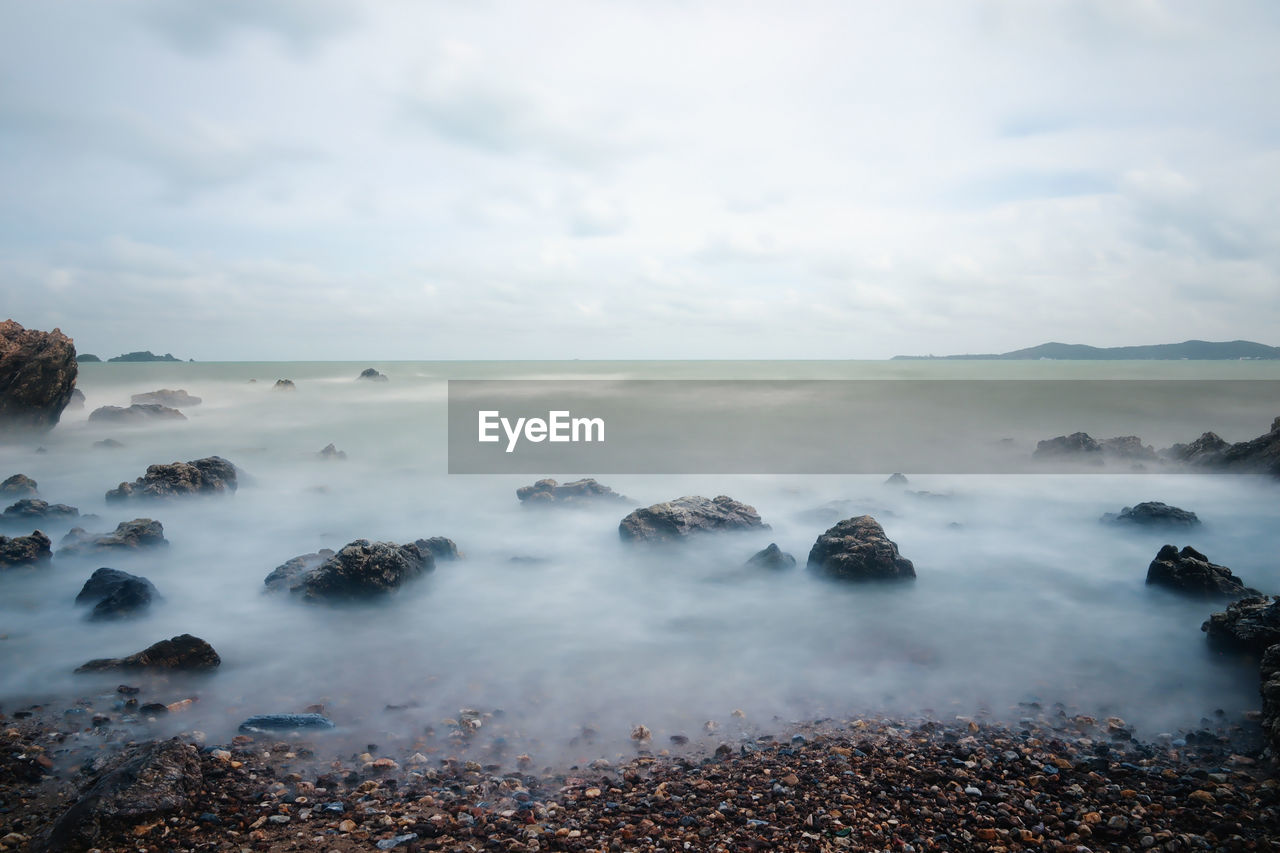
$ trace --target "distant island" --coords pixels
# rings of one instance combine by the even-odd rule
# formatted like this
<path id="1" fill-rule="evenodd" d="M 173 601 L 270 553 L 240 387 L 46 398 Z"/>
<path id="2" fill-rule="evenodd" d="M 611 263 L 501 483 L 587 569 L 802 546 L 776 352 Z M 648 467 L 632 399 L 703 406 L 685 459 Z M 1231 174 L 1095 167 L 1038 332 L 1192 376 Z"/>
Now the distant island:
<path id="1" fill-rule="evenodd" d="M 1249 341 L 1212 342 L 1197 340 L 1190 340 L 1180 343 L 1102 348 L 1086 345 L 1051 342 L 1032 347 L 999 354 L 974 354 L 939 356 L 894 356 L 893 360 L 947 359 L 952 360 L 1213 360 L 1280 359 L 1280 348 Z"/>
<path id="2" fill-rule="evenodd" d="M 76 361 L 79 363 L 100 363 L 102 360 L 95 354 L 84 353 L 76 354 Z"/>
<path id="3" fill-rule="evenodd" d="M 141 351 L 127 353 L 108 359 L 108 362 L 179 362 L 182 360 L 175 357 L 170 353 L 167 353 L 162 356 L 156 355 L 149 351 Z"/>

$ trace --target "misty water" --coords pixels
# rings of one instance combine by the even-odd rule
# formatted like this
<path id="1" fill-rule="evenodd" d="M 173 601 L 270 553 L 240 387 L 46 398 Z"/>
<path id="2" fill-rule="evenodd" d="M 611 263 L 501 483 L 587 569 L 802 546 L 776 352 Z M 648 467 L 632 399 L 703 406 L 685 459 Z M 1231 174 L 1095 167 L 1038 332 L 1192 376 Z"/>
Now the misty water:
<path id="1" fill-rule="evenodd" d="M 1219 605 L 1181 598 L 1144 585 L 1146 567 L 1162 544 L 1192 545 L 1264 592 L 1280 591 L 1278 485 L 1258 477 L 1132 474 L 917 476 L 906 490 L 888 487 L 877 476 L 602 476 L 630 502 L 590 508 L 526 509 L 514 495 L 531 477 L 446 475 L 445 378 L 1280 378 L 1280 367 L 1263 363 L 572 363 L 386 363 L 387 384 L 354 381 L 364 364 L 119 364 L 82 366 L 79 382 L 88 404 L 36 441 L 0 447 L 0 476 L 22 471 L 38 481 L 42 497 L 99 517 L 78 522 L 95 533 L 137 516 L 160 519 L 171 547 L 150 553 L 55 559 L 51 568 L 0 574 L 0 709 L 110 694 L 120 682 L 147 684 L 149 702 L 199 697 L 189 710 L 155 722 L 155 731 L 196 730 L 225 741 L 246 716 L 322 706 L 338 726 L 334 743 L 405 743 L 465 708 L 501 712 L 470 748 L 492 752 L 494 736 L 540 760 L 607 758 L 626 748 L 633 725 L 648 725 L 659 748 L 674 734 L 718 740 L 738 729 L 779 730 L 789 721 L 876 714 L 954 716 L 983 712 L 1015 722 L 1033 703 L 1128 720 L 1142 737 L 1194 727 L 1218 710 L 1233 718 L 1258 705 L 1256 668 L 1210 653 L 1199 625 Z M 363 538 L 400 542 L 436 535 L 451 537 L 465 554 L 385 600 L 357 607 L 311 606 L 263 591 L 263 577 L 291 557 Z M 676 549 L 638 551 L 619 540 L 617 522 L 632 508 L 689 494 L 728 495 L 755 506 L 771 530 L 706 538 Z M 843 517 L 873 514 L 917 569 L 917 581 L 892 587 L 839 585 L 817 579 L 803 568 L 814 538 Z M 105 490 L 141 475 L 148 464 L 217 455 L 233 461 L 243 473 L 235 495 L 155 504 L 106 504 Z M 224 661 L 213 676 L 155 683 L 136 675 L 74 675 L 73 669 L 90 658 L 125 655 L 182 632 L 208 639 Z M 164 598 L 144 619 L 88 623 L 72 600 L 99 565 L 147 576 Z M 179 421 L 126 429 L 86 422 L 90 410 L 157 388 L 181 388 L 204 399 Z M 1098 522 L 1101 515 L 1149 499 L 1198 512 L 1205 524 L 1192 531 L 1122 529 Z M 1171 412 L 1166 434 L 1186 441 L 1211 428 L 1237 442 L 1269 427 L 1180 422 Z M 780 573 L 745 569 L 746 558 L 772 542 L 797 557 L 800 566 Z M 323 461 L 316 452 L 332 442 L 349 457 Z M 71 523 L 41 525 L 57 544 Z M 296 381 L 294 393 L 273 390 L 278 377 Z M 703 734 L 708 719 L 722 723 L 718 734 Z M 1064 422 L 1055 435 L 1088 427 Z M 123 448 L 94 447 L 110 436 Z"/>

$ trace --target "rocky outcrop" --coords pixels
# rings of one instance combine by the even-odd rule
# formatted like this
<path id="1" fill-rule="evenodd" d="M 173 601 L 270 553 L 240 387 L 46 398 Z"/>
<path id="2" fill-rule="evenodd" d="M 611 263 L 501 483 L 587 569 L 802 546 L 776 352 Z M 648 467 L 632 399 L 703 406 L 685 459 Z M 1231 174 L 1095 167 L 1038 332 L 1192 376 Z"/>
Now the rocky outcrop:
<path id="1" fill-rule="evenodd" d="M 50 504 L 40 499 L 24 498 L 5 508 L 1 518 L 6 522 L 29 522 L 47 519 L 56 520 L 79 517 L 78 508 L 63 504 Z"/>
<path id="2" fill-rule="evenodd" d="M 284 731 L 330 729 L 336 727 L 333 722 L 319 713 L 308 713 L 304 714 L 264 714 L 250 717 L 240 724 L 238 729 L 241 733 L 250 734 Z"/>
<path id="3" fill-rule="evenodd" d="M 899 472 L 894 472 L 886 480 L 884 485 L 891 486 L 897 486 L 904 487 L 909 484 L 908 478 L 903 474 Z"/>
<path id="4" fill-rule="evenodd" d="M 361 372 L 357 378 L 359 380 L 379 382 L 388 382 L 388 377 L 373 368 L 367 368 Z"/>
<path id="5" fill-rule="evenodd" d="M 1033 454 L 1033 458 L 1040 459 L 1077 459 L 1084 458 L 1100 462 L 1102 454 L 1102 446 L 1085 432 L 1077 432 L 1070 435 L 1039 441 Z"/>
<path id="6" fill-rule="evenodd" d="M 274 384 L 273 389 L 279 391 L 292 391 L 296 390 L 296 385 L 291 379 L 278 379 Z"/>
<path id="7" fill-rule="evenodd" d="M 176 409 L 198 405 L 202 403 L 202 398 L 191 395 L 183 389 L 160 389 L 155 391 L 131 395 L 131 403 L 144 405 L 153 404 Z"/>
<path id="8" fill-rule="evenodd" d="M 0 482 L 0 496 L 7 498 L 35 498 L 39 496 L 36 481 L 22 474 L 15 474 Z"/>
<path id="9" fill-rule="evenodd" d="M 1245 587 L 1242 581 L 1227 567 L 1210 563 L 1205 555 L 1188 546 L 1179 551 L 1174 545 L 1164 545 L 1149 566 L 1146 581 L 1148 585 L 1161 586 L 1191 596 L 1206 598 L 1238 598 L 1249 595 L 1259 595 L 1258 591 Z"/>
<path id="10" fill-rule="evenodd" d="M 344 451 L 338 450 L 334 444 L 330 443 L 321 450 L 316 453 L 317 457 L 327 460 L 343 460 L 347 459 L 347 455 Z"/>
<path id="11" fill-rule="evenodd" d="M 445 537 L 437 536 L 424 539 L 415 540 L 414 544 L 424 553 L 430 554 L 435 561 L 452 561 L 460 559 L 462 555 L 454 541 Z"/>
<path id="12" fill-rule="evenodd" d="M 619 535 L 624 541 L 654 543 L 676 542 L 692 536 L 713 532 L 769 529 L 754 508 L 722 494 L 711 500 L 701 496 L 686 496 L 633 511 L 619 523 Z"/>
<path id="13" fill-rule="evenodd" d="M 1105 513 L 1100 520 L 1108 523 L 1127 524 L 1156 527 L 1195 527 L 1201 523 L 1196 513 L 1159 502 L 1143 502 L 1131 507 L 1124 507 L 1119 514 Z"/>
<path id="14" fill-rule="evenodd" d="M 26 566 L 38 566 L 47 565 L 52 559 L 51 540 L 42 532 L 37 530 L 27 536 L 13 537 L 0 536 L 0 569 L 5 569 Z"/>
<path id="15" fill-rule="evenodd" d="M 126 837 L 132 827 L 142 824 L 154 824 L 189 807 L 203 787 L 204 781 L 197 747 L 174 740 L 147 742 L 128 747 L 101 772 L 89 781 L 74 804 L 64 812 L 33 846 L 32 850 L 71 853 L 101 847 L 114 847 L 111 837 Z"/>
<path id="16" fill-rule="evenodd" d="M 1218 458 L 1207 461 L 1214 466 L 1230 470 L 1265 473 L 1280 477 L 1280 417 L 1275 417 L 1269 432 L 1252 440 L 1234 444 L 1222 451 Z"/>
<path id="17" fill-rule="evenodd" d="M 87 419 L 91 422 L 119 425 L 140 425 L 162 420 L 186 420 L 186 416 L 176 409 L 156 404 L 135 404 L 125 408 L 114 406 L 103 406 L 92 411 Z"/>
<path id="18" fill-rule="evenodd" d="M 159 595 L 154 586 L 148 579 L 112 568 L 100 568 L 88 579 L 75 599 L 77 605 L 93 607 L 86 617 L 93 621 L 110 620 L 135 617 L 145 614 Z"/>
<path id="19" fill-rule="evenodd" d="M 415 543 L 404 545 L 360 539 L 350 543 L 337 552 L 311 554 L 296 558 L 275 569 L 263 582 L 269 591 L 287 590 L 305 600 L 334 602 L 363 600 L 380 597 L 395 591 L 406 583 L 434 569 L 434 558 Z"/>
<path id="20" fill-rule="evenodd" d="M 1220 647 L 1249 652 L 1260 655 L 1273 645 L 1280 643 L 1280 599 L 1264 595 L 1243 598 L 1230 603 L 1225 611 L 1213 613 L 1201 626 L 1211 641 Z"/>
<path id="21" fill-rule="evenodd" d="M 233 492 L 237 489 L 237 471 L 232 463 L 218 455 L 190 461 L 150 465 L 143 476 L 131 483 L 122 483 L 116 488 L 105 493 L 107 502 L 135 499 L 159 499 L 202 494 L 217 494 Z"/>
<path id="22" fill-rule="evenodd" d="M 155 362 L 179 362 L 182 360 L 177 358 L 170 353 L 166 353 L 162 355 L 157 355 L 149 351 L 136 351 L 109 358 L 107 362 L 114 363 L 132 363 Z"/>
<path id="23" fill-rule="evenodd" d="M 530 485 L 518 488 L 516 492 L 518 499 L 526 506 L 541 506 L 626 500 L 623 496 L 592 478 L 586 478 L 562 484 L 553 479 L 541 479 Z"/>
<path id="24" fill-rule="evenodd" d="M 102 671 L 135 670 L 203 671 L 219 667 L 221 659 L 211 645 L 205 641 L 188 633 L 155 643 L 142 651 L 123 658 L 94 659 L 77 668 L 77 673 Z"/>
<path id="25" fill-rule="evenodd" d="M 76 356 L 77 363 L 101 363 L 102 359 L 95 354 L 81 353 Z"/>
<path id="26" fill-rule="evenodd" d="M 1143 444 L 1142 440 L 1137 436 L 1133 435 L 1103 439 L 1099 443 L 1104 456 L 1127 460 L 1154 461 L 1160 457 L 1152 446 Z"/>
<path id="27" fill-rule="evenodd" d="M 1280 758 L 1280 643 L 1269 647 L 1264 654 L 1260 666 L 1262 705 L 1262 713 L 1261 724 L 1268 741 L 1272 759 Z"/>
<path id="28" fill-rule="evenodd" d="M 167 546 L 169 542 L 164 536 L 162 523 L 146 517 L 119 523 L 114 531 L 108 534 L 92 534 L 79 527 L 72 528 L 60 541 L 59 556 L 76 556 L 107 552 L 132 551 L 148 548 Z"/>
<path id="29" fill-rule="evenodd" d="M 747 568 L 778 570 L 793 568 L 796 564 L 796 557 L 782 551 L 775 543 L 771 543 L 768 547 L 756 553 L 745 564 Z"/>
<path id="30" fill-rule="evenodd" d="M 71 399 L 77 373 L 76 355 L 73 341 L 55 328 L 51 333 L 25 329 L 13 319 L 0 323 L 0 431 L 48 430 L 57 424 L 61 414 Z"/>
<path id="31" fill-rule="evenodd" d="M 916 576 L 913 563 L 899 554 L 898 545 L 888 538 L 880 524 L 872 516 L 864 515 L 842 521 L 818 537 L 808 556 L 808 567 L 821 575 L 842 580 L 862 581 L 911 579 Z"/>
<path id="32" fill-rule="evenodd" d="M 1200 464 L 1214 459 L 1223 451 L 1231 445 L 1214 432 L 1205 432 L 1196 440 L 1187 444 L 1176 444 L 1164 451 L 1160 454 L 1173 460 L 1191 464 Z"/>

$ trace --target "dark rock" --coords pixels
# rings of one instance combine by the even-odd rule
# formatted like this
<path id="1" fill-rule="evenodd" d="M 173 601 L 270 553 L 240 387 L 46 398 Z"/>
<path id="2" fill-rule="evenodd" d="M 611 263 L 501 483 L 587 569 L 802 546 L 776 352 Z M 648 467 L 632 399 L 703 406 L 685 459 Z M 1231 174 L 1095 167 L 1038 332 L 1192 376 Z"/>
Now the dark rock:
<path id="1" fill-rule="evenodd" d="M 153 584 L 145 578 L 110 568 L 99 568 L 86 582 L 74 601 L 78 605 L 94 605 L 87 618 L 94 621 L 124 618 L 142 615 L 159 596 Z"/>
<path id="2" fill-rule="evenodd" d="M 1261 683 L 1260 690 L 1262 697 L 1262 715 L 1261 724 L 1269 745 L 1272 759 L 1280 757 L 1280 643 L 1267 648 L 1263 655 L 1260 668 Z"/>
<path id="3" fill-rule="evenodd" d="M 91 422 L 130 425 L 137 425 L 159 420 L 186 420 L 186 416 L 176 409 L 156 404 L 135 404 L 125 408 L 114 406 L 103 406 L 91 412 L 88 419 Z"/>
<path id="4" fill-rule="evenodd" d="M 1172 545 L 1166 545 L 1161 548 L 1156 557 L 1149 566 L 1146 581 L 1147 585 L 1158 585 L 1189 595 L 1201 597 L 1229 597 L 1234 598 L 1260 594 L 1255 590 L 1249 589 L 1226 567 L 1210 563 L 1205 555 L 1188 546 L 1179 551 Z"/>
<path id="5" fill-rule="evenodd" d="M 519 500 L 526 506 L 537 506 L 572 503 L 583 503 L 595 501 L 618 501 L 626 499 L 609 487 L 599 483 L 595 479 L 587 478 L 562 484 L 553 479 L 542 479 L 531 485 L 518 488 L 516 493 Z"/>
<path id="6" fill-rule="evenodd" d="M 338 450 L 334 444 L 330 443 L 324 447 L 321 451 L 318 451 L 316 455 L 320 458 L 328 460 L 344 460 L 348 457 L 345 451 Z"/>
<path id="7" fill-rule="evenodd" d="M 189 634 L 184 634 L 176 637 L 158 642 L 140 652 L 123 658 L 107 659 L 94 659 L 77 668 L 76 672 L 156 669 L 163 670 L 196 671 L 217 668 L 222 662 L 215 650 L 205 641 Z"/>
<path id="8" fill-rule="evenodd" d="M 125 447 L 124 443 L 112 438 L 106 438 L 93 443 L 93 448 L 106 449 L 117 449 Z"/>
<path id="9" fill-rule="evenodd" d="M 134 404 L 153 404 L 176 409 L 186 407 L 195 406 L 201 404 L 202 398 L 191 395 L 183 389 L 173 390 L 168 388 L 132 395 L 130 400 Z"/>
<path id="10" fill-rule="evenodd" d="M 51 540 L 42 532 L 37 530 L 27 536 L 10 538 L 5 536 L 0 536 L 0 569 L 31 565 L 44 565 L 51 561 L 52 553 L 50 548 Z"/>
<path id="11" fill-rule="evenodd" d="M 0 496 L 9 497 L 38 497 L 37 482 L 22 474 L 14 474 L 0 483 Z"/>
<path id="12" fill-rule="evenodd" d="M 1102 454 L 1102 446 L 1085 432 L 1077 432 L 1067 436 L 1060 436 L 1047 440 L 1039 441 L 1033 454 L 1033 458 L 1041 459 L 1054 458 L 1077 458 L 1088 457 L 1100 459 Z"/>
<path id="13" fill-rule="evenodd" d="M 357 379 L 362 380 L 380 382 L 388 382 L 388 377 L 373 368 L 367 368 L 360 373 Z"/>
<path id="14" fill-rule="evenodd" d="M 76 359 L 78 363 L 101 363 L 102 359 L 98 356 L 94 354 L 82 353 L 84 354 L 77 354 Z"/>
<path id="15" fill-rule="evenodd" d="M 623 541 L 644 542 L 672 542 L 682 540 L 692 535 L 721 531 L 754 530 L 770 529 L 761 520 L 755 509 L 722 494 L 713 499 L 697 496 L 686 496 L 633 511 L 620 522 L 619 533 Z"/>
<path id="16" fill-rule="evenodd" d="M 304 714 L 269 714 L 252 716 L 239 725 L 239 731 L 243 733 L 254 733 L 272 731 L 282 731 L 312 729 L 330 729 L 335 727 L 334 723 L 323 715 L 316 713 Z"/>
<path id="17" fill-rule="evenodd" d="M 826 576 L 846 580 L 890 580 L 909 579 L 916 577 L 913 563 L 900 555 L 896 543 L 889 540 L 880 524 L 872 516 L 864 515 L 842 521 L 818 537 L 808 557 L 808 567 Z"/>
<path id="18" fill-rule="evenodd" d="M 63 504 L 49 504 L 45 501 L 31 498 L 25 498 L 7 507 L 3 513 L 3 520 L 8 521 L 29 521 L 35 519 L 56 519 L 78 517 L 79 513 L 78 508 Z"/>
<path id="19" fill-rule="evenodd" d="M 375 598 L 395 591 L 406 582 L 434 570 L 434 558 L 415 544 L 402 545 L 386 542 L 371 542 L 361 539 L 348 544 L 336 553 L 317 563 L 315 554 L 294 559 L 273 571 L 264 582 L 271 591 L 286 589 L 308 601 L 351 601 Z"/>
<path id="20" fill-rule="evenodd" d="M 237 470 L 231 462 L 218 455 L 201 459 L 148 466 L 145 475 L 130 483 L 122 483 L 116 488 L 105 493 L 108 502 L 136 498 L 167 498 L 198 494 L 212 494 L 234 492 L 237 487 Z"/>
<path id="21" fill-rule="evenodd" d="M 453 540 L 445 537 L 436 536 L 424 539 L 415 540 L 414 544 L 424 553 L 429 554 L 436 561 L 451 561 L 460 559 L 462 555 Z"/>
<path id="22" fill-rule="evenodd" d="M 782 551 L 775 543 L 771 543 L 768 547 L 758 552 L 749 559 L 745 565 L 751 568 L 759 568 L 775 570 L 793 568 L 796 564 L 796 559 L 791 555 Z"/>
<path id="23" fill-rule="evenodd" d="M 1244 598 L 1231 602 L 1225 611 L 1213 613 L 1202 625 L 1210 640 L 1223 647 L 1250 652 L 1260 655 L 1271 646 L 1280 643 L 1280 599 L 1263 595 Z"/>
<path id="24" fill-rule="evenodd" d="M 274 390 L 281 391 L 292 391 L 296 390 L 296 385 L 291 379 L 278 379 L 273 386 Z"/>
<path id="25" fill-rule="evenodd" d="M 69 400 L 67 408 L 73 410 L 83 410 L 85 403 L 85 395 L 77 388 L 73 388 L 71 396 Z"/>
<path id="26" fill-rule="evenodd" d="M 909 482 L 908 478 L 902 473 L 895 472 L 888 477 L 884 483 L 885 485 L 900 486 L 906 486 Z"/>
<path id="27" fill-rule="evenodd" d="M 1220 457 L 1210 461 L 1215 467 L 1250 472 L 1263 472 L 1280 477 L 1280 416 L 1273 421 L 1269 432 L 1255 439 L 1234 444 L 1222 451 Z"/>
<path id="28" fill-rule="evenodd" d="M 197 748 L 175 738 L 167 741 L 141 743 L 127 748 L 88 784 L 75 803 L 59 817 L 45 835 L 38 839 L 33 849 L 41 851 L 74 852 L 99 847 L 117 847 L 111 842 L 112 836 L 125 836 L 128 830 L 138 824 L 162 821 L 168 816 L 182 811 L 191 805 L 203 786 L 204 781 Z"/>
<path id="29" fill-rule="evenodd" d="M 48 430 L 55 426 L 71 398 L 77 373 L 74 342 L 55 328 L 51 333 L 25 329 L 11 318 L 0 324 L 0 430 Z"/>
<path id="30" fill-rule="evenodd" d="M 116 551 L 130 551 L 169 545 L 164 536 L 162 523 L 148 518 L 140 518 L 119 523 L 113 532 L 108 534 L 91 534 L 79 527 L 72 528 L 60 541 L 59 556 L 71 556 Z"/>
<path id="31" fill-rule="evenodd" d="M 1221 452 L 1230 447 L 1229 443 L 1213 432 L 1206 432 L 1190 444 L 1176 444 L 1164 451 L 1162 455 L 1177 461 L 1193 464 L 1202 464 L 1210 462 L 1220 456 Z"/>
<path id="32" fill-rule="evenodd" d="M 1105 456 L 1123 459 L 1153 461 L 1159 459 L 1158 455 L 1152 446 L 1143 444 L 1141 439 L 1137 436 L 1123 436 L 1103 439 L 1099 444 Z"/>
<path id="33" fill-rule="evenodd" d="M 111 363 L 167 362 L 180 362 L 181 360 L 175 357 L 170 353 L 166 353 L 162 356 L 156 355 L 150 351 L 135 351 L 107 359 Z"/>
<path id="34" fill-rule="evenodd" d="M 1119 514 L 1107 513 L 1100 518 L 1102 522 L 1131 524 L 1143 526 L 1192 527 L 1201 524 L 1196 513 L 1159 502 L 1144 502 L 1131 507 L 1124 507 Z"/>

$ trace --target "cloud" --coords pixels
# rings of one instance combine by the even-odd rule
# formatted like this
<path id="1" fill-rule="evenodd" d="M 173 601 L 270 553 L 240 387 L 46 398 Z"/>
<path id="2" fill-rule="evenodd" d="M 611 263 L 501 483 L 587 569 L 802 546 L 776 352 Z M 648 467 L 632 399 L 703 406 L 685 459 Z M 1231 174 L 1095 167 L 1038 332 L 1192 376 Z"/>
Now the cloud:
<path id="1" fill-rule="evenodd" d="M 269 34 L 296 52 L 306 54 L 322 41 L 350 31 L 360 22 L 359 6 L 344 0 L 272 0 L 266 3 L 255 0 L 221 0 L 215 3 L 159 2 L 144 2 L 137 6 L 140 19 L 180 50 L 195 55 L 210 55 L 227 49 L 238 36 L 254 33 Z"/>

